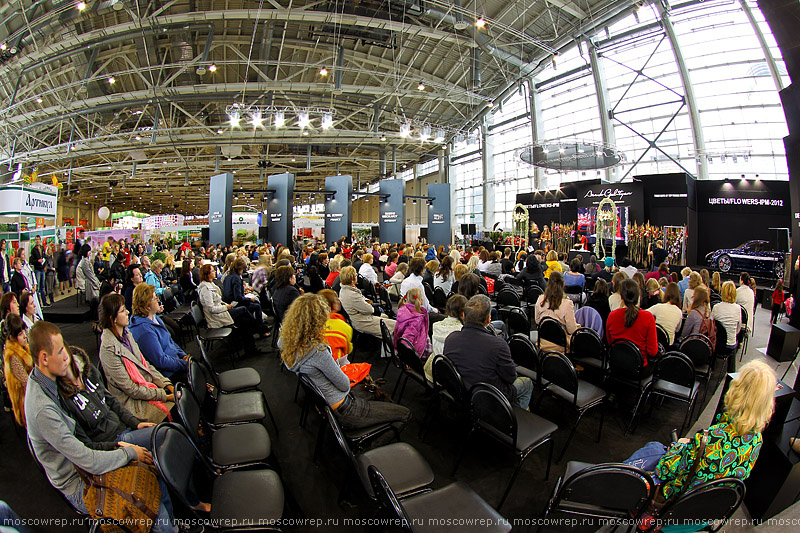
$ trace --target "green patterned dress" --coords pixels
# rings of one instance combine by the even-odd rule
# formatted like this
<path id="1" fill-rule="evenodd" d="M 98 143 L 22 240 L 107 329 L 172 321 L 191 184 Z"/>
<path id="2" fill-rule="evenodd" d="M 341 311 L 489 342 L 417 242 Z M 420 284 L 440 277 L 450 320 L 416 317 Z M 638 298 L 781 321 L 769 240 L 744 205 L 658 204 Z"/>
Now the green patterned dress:
<path id="1" fill-rule="evenodd" d="M 709 428 L 709 438 L 704 455 L 701 459 L 693 480 L 686 479 L 696 458 L 703 433 L 699 431 L 688 444 L 674 444 L 661 459 L 656 466 L 655 473 L 662 485 L 663 496 L 667 499 L 684 491 L 687 486 L 693 487 L 709 481 L 726 477 L 735 477 L 743 480 L 748 477 L 758 457 L 762 444 L 761 432 L 738 435 L 726 412 L 717 416 L 716 423 Z"/>

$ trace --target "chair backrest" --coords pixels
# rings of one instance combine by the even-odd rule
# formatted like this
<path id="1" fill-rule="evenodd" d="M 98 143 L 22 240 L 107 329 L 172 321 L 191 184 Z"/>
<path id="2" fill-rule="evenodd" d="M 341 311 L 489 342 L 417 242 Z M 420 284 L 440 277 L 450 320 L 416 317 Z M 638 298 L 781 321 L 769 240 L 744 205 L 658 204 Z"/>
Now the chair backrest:
<path id="1" fill-rule="evenodd" d="M 214 385 L 218 386 L 217 374 L 212 364 L 209 356 L 206 350 L 204 345 L 199 336 L 196 336 L 196 341 L 199 347 L 200 352 L 201 356 L 201 362 L 205 365 L 209 375 Z"/>
<path id="2" fill-rule="evenodd" d="M 743 326 L 747 326 L 749 319 L 749 312 L 744 306 L 740 304 L 741 314 L 741 321 L 743 325 Z"/>
<path id="3" fill-rule="evenodd" d="M 196 457 L 200 459 L 210 471 L 210 466 L 189 437 L 181 427 L 174 423 L 167 422 L 157 425 L 152 433 L 151 442 L 151 450 L 154 463 L 161 477 L 171 490 L 172 494 L 177 494 L 184 504 L 187 504 L 187 493 L 190 488 L 191 479 Z"/>
<path id="4" fill-rule="evenodd" d="M 567 294 L 580 294 L 583 292 L 583 288 L 579 285 L 565 285 L 564 288 L 564 292 Z"/>
<path id="5" fill-rule="evenodd" d="M 532 282 L 528 282 L 529 284 L 525 291 L 525 297 L 527 302 L 531 305 L 535 304 L 538 299 L 544 292 L 539 285 Z"/>
<path id="6" fill-rule="evenodd" d="M 516 444 L 518 426 L 516 418 L 511 405 L 507 398 L 493 385 L 483 382 L 474 385 L 470 391 L 471 399 L 471 409 L 474 426 L 482 429 L 495 438 L 514 448 Z"/>
<path id="7" fill-rule="evenodd" d="M 579 327 L 572 335 L 570 343 L 570 352 L 573 356 L 583 358 L 594 358 L 604 362 L 605 358 L 606 350 L 602 340 L 596 331 L 587 327 Z"/>
<path id="8" fill-rule="evenodd" d="M 183 427 L 196 443 L 199 441 L 199 425 L 201 422 L 201 416 L 200 407 L 190 389 L 184 383 L 178 383 L 175 387 L 175 396 L 178 413 L 182 422 Z"/>
<path id="9" fill-rule="evenodd" d="M 528 316 L 524 310 L 518 307 L 515 307 L 508 310 L 506 317 L 508 328 L 508 333 L 511 335 L 520 333 L 526 335 L 530 335 L 530 324 Z"/>
<path id="10" fill-rule="evenodd" d="M 441 286 L 434 288 L 433 297 L 431 301 L 432 305 L 440 309 L 445 309 L 447 302 L 447 295 L 444 290 Z"/>
<path id="11" fill-rule="evenodd" d="M 426 298 L 430 302 L 432 301 L 434 297 L 434 293 L 433 289 L 429 283 L 425 282 L 422 282 Z"/>
<path id="12" fill-rule="evenodd" d="M 686 355 L 678 351 L 672 351 L 666 353 L 659 361 L 654 372 L 654 380 L 662 380 L 692 389 L 696 380 L 694 364 L 691 359 Z"/>
<path id="13" fill-rule="evenodd" d="M 172 291 L 170 288 L 165 288 L 162 293 L 162 301 L 167 301 L 171 300 L 173 296 Z"/>
<path id="14" fill-rule="evenodd" d="M 197 328 L 200 328 L 203 324 L 205 319 L 202 310 L 197 302 L 192 301 L 191 304 L 191 315 L 194 322 Z"/>
<path id="15" fill-rule="evenodd" d="M 698 334 L 692 334 L 682 341 L 679 347 L 679 351 L 689 356 L 695 366 L 701 366 L 710 364 L 713 351 L 713 347 L 710 341 L 706 336 Z"/>
<path id="16" fill-rule="evenodd" d="M 538 324 L 538 335 L 540 340 L 546 340 L 560 346 L 566 346 L 566 331 L 561 323 L 557 320 L 551 317 L 543 317 Z"/>
<path id="17" fill-rule="evenodd" d="M 408 338 L 402 337 L 397 344 L 397 356 L 401 363 L 409 367 L 416 372 L 424 376 L 424 365 L 413 346 L 413 344 Z"/>
<path id="18" fill-rule="evenodd" d="M 208 396 L 208 376 L 204 366 L 193 360 L 189 361 L 187 376 L 189 383 L 189 387 L 194 395 L 198 403 L 201 407 L 205 405 L 206 400 Z"/>
<path id="19" fill-rule="evenodd" d="M 357 473 L 359 467 L 356 458 L 351 449 L 348 441 L 332 409 L 326 404 L 322 408 L 323 413 L 340 447 Z"/>
<path id="20" fill-rule="evenodd" d="M 505 287 L 497 293 L 497 306 L 519 307 L 521 304 L 521 300 L 519 295 L 516 290 L 509 286 L 510 287 Z"/>
<path id="21" fill-rule="evenodd" d="M 538 350 L 528 336 L 521 334 L 514 334 L 509 341 L 509 347 L 513 361 L 517 365 L 538 373 L 540 372 L 540 355 Z"/>
<path id="22" fill-rule="evenodd" d="M 658 514 L 658 518 L 664 523 L 677 524 L 699 524 L 705 522 L 719 522 L 711 531 L 717 531 L 729 519 L 742 503 L 746 490 L 744 482 L 737 478 L 722 478 L 694 487 L 665 505 Z"/>
<path id="23" fill-rule="evenodd" d="M 722 354 L 726 351 L 727 347 L 727 331 L 725 327 L 719 320 L 715 320 L 716 330 L 716 344 L 715 348 L 714 353 L 718 354 Z"/>
<path id="24" fill-rule="evenodd" d="M 374 465 L 368 466 L 368 474 L 371 486 L 380 506 L 386 511 L 394 513 L 394 516 L 405 531 L 413 531 L 411 525 L 413 522 L 406 512 L 401 503 L 393 491 L 384 477 Z"/>
<path id="25" fill-rule="evenodd" d="M 454 364 L 450 359 L 443 355 L 436 355 L 432 364 L 432 371 L 434 383 L 442 386 L 447 393 L 453 398 L 458 405 L 464 407 L 468 405 L 468 392 L 461 376 Z"/>
<path id="26" fill-rule="evenodd" d="M 641 375 L 644 363 L 643 357 L 637 345 L 630 341 L 625 339 L 620 339 L 613 343 L 609 350 L 609 368 L 611 376 L 624 380 L 635 381 L 641 380 Z"/>
<path id="27" fill-rule="evenodd" d="M 626 464 L 609 463 L 590 466 L 575 473 L 564 481 L 558 492 L 555 502 L 556 507 L 563 505 L 567 507 L 571 504 L 578 507 L 593 508 L 600 508 L 636 519 L 652 499 L 656 486 L 650 474 L 643 470 Z"/>
<path id="28" fill-rule="evenodd" d="M 656 328 L 657 338 L 658 343 L 665 348 L 670 347 L 669 341 L 669 337 L 668 333 L 664 327 L 660 324 L 656 324 Z"/>
<path id="29" fill-rule="evenodd" d="M 393 364 L 397 362 L 397 355 L 395 351 L 392 333 L 389 330 L 384 320 L 380 320 L 381 336 L 382 341 L 385 351 L 389 354 L 392 359 Z"/>
<path id="30" fill-rule="evenodd" d="M 577 404 L 578 382 L 577 373 L 571 361 L 563 354 L 553 351 L 546 351 L 541 354 L 541 379 L 546 382 L 549 382 L 565 390 L 573 395 L 573 404 Z"/>
<path id="31" fill-rule="evenodd" d="M 305 374 L 301 374 L 297 375 L 301 385 L 307 393 L 311 395 L 310 397 L 312 400 L 320 409 L 328 405 L 323 394 L 314 382 Z"/>

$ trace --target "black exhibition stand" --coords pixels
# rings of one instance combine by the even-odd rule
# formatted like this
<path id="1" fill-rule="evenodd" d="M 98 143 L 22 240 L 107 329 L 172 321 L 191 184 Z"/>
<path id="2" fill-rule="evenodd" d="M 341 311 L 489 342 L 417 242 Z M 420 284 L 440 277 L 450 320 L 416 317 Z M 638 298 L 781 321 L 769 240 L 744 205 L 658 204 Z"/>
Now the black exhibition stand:
<path id="1" fill-rule="evenodd" d="M 800 455 L 792 451 L 789 439 L 794 436 L 800 427 L 800 404 L 794 399 L 796 391 L 778 379 L 775 394 L 775 411 L 769 423 L 762 433 L 763 440 L 762 449 L 750 475 L 746 481 L 746 494 L 744 502 L 752 518 L 758 520 L 765 520 L 774 516 L 800 499 Z M 716 412 L 717 415 L 723 411 L 724 396 L 731 382 L 738 374 L 727 374 Z"/>

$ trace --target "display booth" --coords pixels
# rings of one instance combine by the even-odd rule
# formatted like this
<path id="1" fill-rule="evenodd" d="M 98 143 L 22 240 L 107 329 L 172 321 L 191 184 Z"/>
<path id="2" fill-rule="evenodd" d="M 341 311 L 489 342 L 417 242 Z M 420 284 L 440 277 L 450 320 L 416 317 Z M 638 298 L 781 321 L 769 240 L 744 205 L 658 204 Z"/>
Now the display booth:
<path id="1" fill-rule="evenodd" d="M 26 249 L 30 248 L 28 243 L 34 239 L 37 235 L 41 236 L 45 245 L 55 242 L 55 220 L 57 213 L 58 191 L 55 186 L 39 183 L 14 183 L 0 187 L 0 238 L 6 239 L 9 250 L 15 250 L 21 246 Z"/>

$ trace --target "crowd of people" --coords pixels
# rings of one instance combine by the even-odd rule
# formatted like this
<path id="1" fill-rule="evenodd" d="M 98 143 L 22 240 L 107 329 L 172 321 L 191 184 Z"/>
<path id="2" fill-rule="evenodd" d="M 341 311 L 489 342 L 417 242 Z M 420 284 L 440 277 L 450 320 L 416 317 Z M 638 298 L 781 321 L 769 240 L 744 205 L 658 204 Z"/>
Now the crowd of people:
<path id="1" fill-rule="evenodd" d="M 467 388 L 482 382 L 496 386 L 512 404 L 528 410 L 534 390 L 533 380 L 516 372 L 504 325 L 488 296 L 500 283 L 526 296 L 532 287 L 539 294 L 531 304 L 534 322 L 552 318 L 564 328 L 565 345 L 541 338 L 540 349 L 569 353 L 569 338 L 580 326 L 594 329 L 609 345 L 623 338 L 639 347 L 645 376 L 652 374 L 661 354 L 698 332 L 713 338 L 716 322 L 725 326 L 727 348 L 736 349 L 742 331 L 752 332 L 756 298 L 753 280 L 743 272 L 738 287 L 731 281 L 722 282 L 718 274 L 684 268 L 678 276 L 663 262 L 651 272 L 641 272 L 628 261 L 578 257 L 567 263 L 565 254 L 540 250 L 513 254 L 511 248 L 491 252 L 481 247 L 410 246 L 340 240 L 330 246 L 296 241 L 288 247 L 268 243 L 238 247 L 180 245 L 174 252 L 157 243 L 85 242 L 80 234 L 75 245 L 75 285 L 84 292 L 102 330 L 98 354 L 104 377 L 79 347 L 67 343 L 57 326 L 43 320 L 39 303 L 51 299 L 48 264 L 58 273 L 61 262 L 37 241 L 26 263 L 24 250 L 9 261 L 0 242 L 3 289 L 0 312 L 7 396 L 17 424 L 26 427 L 35 453 L 53 485 L 79 510 L 85 511 L 82 482 L 73 465 L 98 475 L 136 460 L 150 463 L 150 435 L 155 424 L 176 418 L 175 384 L 186 380 L 190 356 L 182 346 L 179 325 L 167 312 L 183 304 L 198 305 L 209 328 L 231 327 L 255 351 L 255 339 L 270 336 L 267 317 L 272 316 L 283 365 L 314 383 L 345 429 L 358 429 L 388 422 L 401 432 L 413 416 L 408 408 L 352 387 L 345 368 L 352 363 L 355 334 L 383 338 L 387 330 L 396 350 L 402 342 L 417 355 L 432 383 L 432 362 L 440 354 L 452 360 Z M 728 439 L 758 439 L 768 410 L 761 395 L 746 398 L 747 391 L 760 391 L 771 375 L 761 366 L 749 366 L 725 400 L 728 413 L 720 420 Z M 676 465 L 692 461 L 696 443 L 677 442 L 657 468 L 668 497 L 697 482 L 681 479 Z M 159 515 L 164 531 L 173 531 L 169 493 L 163 490 Z M 759 452 L 751 446 L 736 463 L 748 473 Z M 73 282 L 56 273 L 61 290 Z M 206 511 L 209 506 L 194 498 L 191 505 Z M 662 328 L 667 341 L 659 345 L 657 328 Z M 701 479 L 713 477 L 709 465 Z"/>

